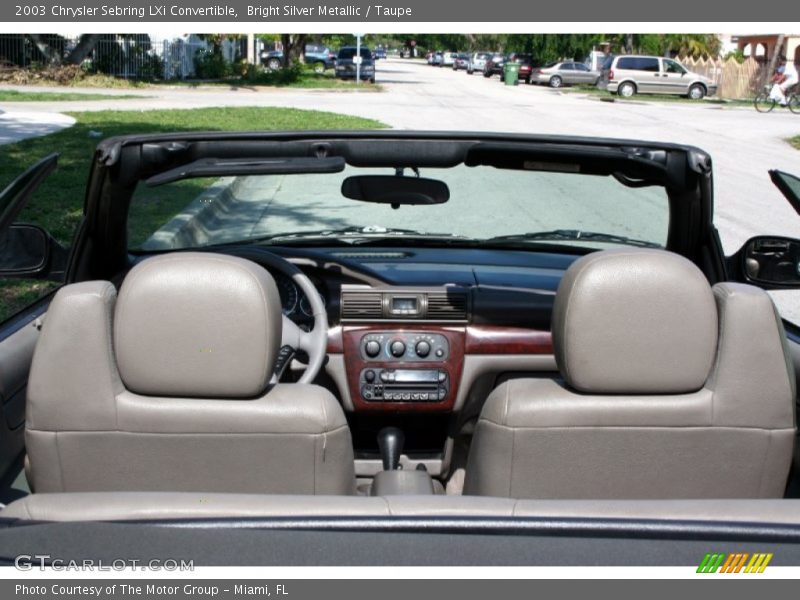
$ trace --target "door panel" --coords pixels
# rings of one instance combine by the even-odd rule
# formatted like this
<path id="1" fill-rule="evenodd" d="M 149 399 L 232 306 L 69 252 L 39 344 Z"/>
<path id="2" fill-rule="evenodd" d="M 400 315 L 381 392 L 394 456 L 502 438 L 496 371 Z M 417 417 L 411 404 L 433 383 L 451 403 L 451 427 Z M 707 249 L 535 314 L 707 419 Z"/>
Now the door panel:
<path id="1" fill-rule="evenodd" d="M 28 249 L 22 243 L 12 243 L 11 227 L 22 210 L 42 183 L 57 167 L 58 154 L 52 154 L 37 162 L 0 191 L 0 234 L 5 260 L 0 277 L 18 281 L 24 284 L 18 288 L 4 287 L 2 321 L 0 328 L 0 418 L 0 495 L 5 498 L 11 476 L 17 475 L 12 468 L 17 465 L 24 448 L 24 431 L 27 385 L 30 368 L 43 317 L 52 296 L 52 291 L 61 283 L 60 279 L 41 289 L 31 287 L 23 280 L 31 275 L 20 269 L 17 252 Z M 48 243 L 49 235 L 42 231 Z M 42 266 L 49 261 L 43 257 Z M 32 300 L 38 294 L 39 300 Z"/>
<path id="2" fill-rule="evenodd" d="M 25 404 L 28 376 L 35 346 L 39 336 L 41 318 L 34 311 L 16 324 L 6 328 L 5 335 L 0 341 L 0 403 L 2 407 L 2 414 L 0 418 L 0 480 L 6 476 L 9 469 L 23 451 L 24 443 L 23 435 L 24 431 Z"/>
<path id="3" fill-rule="evenodd" d="M 573 66 L 575 70 L 573 75 L 575 84 L 593 84 L 595 79 L 595 75 L 590 71 L 582 65 L 577 64 Z"/>
<path id="4" fill-rule="evenodd" d="M 787 488 L 787 497 L 800 497 L 800 437 L 796 438 L 793 463 L 789 481 Z M 795 371 L 796 378 L 798 378 L 798 389 L 800 389 L 800 344 L 794 337 L 790 337 L 788 341 L 788 347 Z"/>
<path id="5" fill-rule="evenodd" d="M 688 85 L 691 80 L 687 75 L 684 69 L 673 60 L 662 59 L 662 83 L 664 93 L 677 94 L 684 95 L 688 93 Z"/>

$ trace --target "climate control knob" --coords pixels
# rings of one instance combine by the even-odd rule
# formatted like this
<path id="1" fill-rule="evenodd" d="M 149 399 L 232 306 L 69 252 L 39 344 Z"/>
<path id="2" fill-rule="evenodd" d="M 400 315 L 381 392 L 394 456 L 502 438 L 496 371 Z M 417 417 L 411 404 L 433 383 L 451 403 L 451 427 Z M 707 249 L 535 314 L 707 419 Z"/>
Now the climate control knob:
<path id="1" fill-rule="evenodd" d="M 380 354 L 381 348 L 380 343 L 374 340 L 369 340 L 365 346 L 365 351 L 367 355 L 372 358 L 376 357 Z"/>
<path id="2" fill-rule="evenodd" d="M 406 349 L 406 347 L 404 342 L 400 340 L 396 340 L 391 343 L 390 351 L 393 356 L 398 358 L 404 356 Z"/>
<path id="3" fill-rule="evenodd" d="M 423 358 L 428 356 L 431 350 L 431 345 L 426 341 L 422 340 L 416 343 L 415 350 L 417 355 Z"/>

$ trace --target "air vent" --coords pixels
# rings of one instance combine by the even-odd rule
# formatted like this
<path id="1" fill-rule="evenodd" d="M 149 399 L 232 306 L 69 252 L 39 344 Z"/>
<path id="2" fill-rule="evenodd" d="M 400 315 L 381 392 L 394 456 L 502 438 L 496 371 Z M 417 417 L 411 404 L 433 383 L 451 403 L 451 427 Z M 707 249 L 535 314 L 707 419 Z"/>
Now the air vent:
<path id="1" fill-rule="evenodd" d="M 432 320 L 467 320 L 467 298 L 465 294 L 461 293 L 445 293 L 433 292 L 428 294 L 427 299 L 427 319 Z"/>
<path id="2" fill-rule="evenodd" d="M 374 260 L 399 259 L 407 258 L 411 254 L 404 252 L 393 252 L 389 251 L 383 252 L 368 252 L 342 251 L 340 252 L 334 252 L 330 254 L 336 258 L 351 259 Z"/>
<path id="3" fill-rule="evenodd" d="M 381 319 L 383 314 L 382 304 L 383 302 L 381 293 L 369 292 L 343 292 L 341 299 L 341 315 L 342 319 Z"/>

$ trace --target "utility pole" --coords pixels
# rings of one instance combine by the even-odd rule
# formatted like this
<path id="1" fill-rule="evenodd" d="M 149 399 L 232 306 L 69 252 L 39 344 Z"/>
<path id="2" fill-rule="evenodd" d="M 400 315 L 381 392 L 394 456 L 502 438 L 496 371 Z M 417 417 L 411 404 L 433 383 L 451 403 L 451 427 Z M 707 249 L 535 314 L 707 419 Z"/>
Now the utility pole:
<path id="1" fill-rule="evenodd" d="M 255 33 L 248 33 L 247 36 L 247 63 L 251 65 L 257 64 L 256 63 Z"/>

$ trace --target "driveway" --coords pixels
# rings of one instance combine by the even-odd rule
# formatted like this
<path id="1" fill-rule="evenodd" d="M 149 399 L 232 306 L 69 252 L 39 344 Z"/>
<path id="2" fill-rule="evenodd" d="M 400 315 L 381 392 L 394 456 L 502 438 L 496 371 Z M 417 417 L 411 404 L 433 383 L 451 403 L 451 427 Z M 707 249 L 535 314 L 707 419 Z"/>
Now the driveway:
<path id="1" fill-rule="evenodd" d="M 38 110 L 25 110 L 28 106 L 21 109 L 8 112 L 0 111 L 0 144 L 13 143 L 28 138 L 46 135 L 71 126 L 75 123 L 75 118 L 56 112 L 49 112 Z"/>

